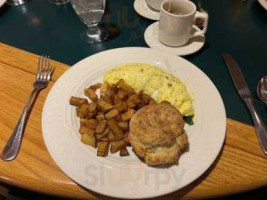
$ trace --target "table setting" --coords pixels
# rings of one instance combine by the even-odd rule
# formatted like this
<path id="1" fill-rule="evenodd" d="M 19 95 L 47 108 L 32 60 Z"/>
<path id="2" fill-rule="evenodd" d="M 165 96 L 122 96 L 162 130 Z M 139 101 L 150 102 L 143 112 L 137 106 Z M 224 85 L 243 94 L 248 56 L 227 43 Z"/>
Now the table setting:
<path id="1" fill-rule="evenodd" d="M 6 0 L 0 7 L 0 62 L 1 78 L 0 92 L 1 140 L 0 182 L 47 195 L 77 199 L 142 199 L 146 198 L 157 199 L 192 199 L 221 197 L 255 189 L 266 185 L 267 165 L 267 135 L 266 120 L 267 86 L 265 53 L 267 44 L 265 39 L 267 14 L 263 4 L 257 1 L 221 0 L 214 1 L 208 0 L 129 0 L 125 1 L 105 0 L 69 0 L 30 1 Z"/>

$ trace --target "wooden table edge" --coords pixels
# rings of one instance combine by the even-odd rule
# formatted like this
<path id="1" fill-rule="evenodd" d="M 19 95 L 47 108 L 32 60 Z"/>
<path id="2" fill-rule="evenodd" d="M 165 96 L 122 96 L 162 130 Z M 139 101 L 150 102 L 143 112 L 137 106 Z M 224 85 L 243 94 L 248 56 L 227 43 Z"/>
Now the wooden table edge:
<path id="1" fill-rule="evenodd" d="M 59 196 L 64 197 L 70 197 L 74 198 L 75 197 L 81 199 L 90 197 L 88 198 L 96 199 L 103 196 L 90 191 L 90 193 L 78 186 L 70 180 L 68 184 L 72 189 L 75 188 L 74 191 L 78 191 L 75 195 L 71 189 L 69 194 L 68 194 L 57 191 L 57 188 L 63 186 L 60 184 L 55 184 L 50 188 L 46 186 L 42 187 L 37 187 L 33 189 L 30 185 L 25 184 L 21 179 L 16 181 L 9 179 L 0 175 L 1 182 L 19 187 L 26 189 L 46 194 Z M 190 196 L 185 196 L 186 199 L 190 199 L 212 197 L 219 197 L 219 196 L 232 194 L 242 192 L 261 187 L 266 185 L 266 180 L 256 182 L 252 185 L 248 186 L 244 189 L 244 187 L 238 187 L 229 193 L 219 192 L 216 194 L 211 193 L 210 195 L 199 194 L 195 195 L 193 194 Z M 22 54 L 24 56 L 26 55 L 32 58 L 37 59 L 37 55 L 27 52 L 23 50 L 17 49 L 8 45 L 0 43 L 0 49 L 2 47 L 11 51 Z M 59 63 L 61 62 L 51 61 L 57 70 L 61 71 L 59 73 L 66 71 L 69 67 L 64 64 Z M 239 126 L 243 126 L 253 130 L 253 127 L 249 125 L 231 119 L 227 119 L 227 124 L 238 124 Z M 190 189 L 191 185 L 193 190 L 197 185 L 193 185 L 200 180 L 198 179 L 188 186 L 185 187 Z M 15 65 L 10 64 L 7 62 L 3 62 L 3 63 L 15 68 L 20 69 Z M 265 158 L 264 154 L 259 153 L 259 155 L 253 155 L 258 157 Z M 28 71 L 26 69 L 26 72 L 34 74 L 34 72 Z M 230 144 L 225 143 L 224 146 L 231 146 Z M 209 175 L 205 173 L 207 173 L 208 172 L 204 173 L 205 178 Z M 33 179 L 33 184 L 38 184 L 39 180 L 35 183 Z M 109 197 L 105 197 L 105 199 L 114 199 Z M 241 151 L 246 151 L 243 149 L 238 149 Z M 53 82 L 57 81 L 53 78 Z M 2 61 L 0 59 L 0 64 Z M 74 195 L 69 195 L 72 193 Z M 204 177 L 202 176 L 200 179 Z M 92 193 L 93 195 L 89 194 Z"/>

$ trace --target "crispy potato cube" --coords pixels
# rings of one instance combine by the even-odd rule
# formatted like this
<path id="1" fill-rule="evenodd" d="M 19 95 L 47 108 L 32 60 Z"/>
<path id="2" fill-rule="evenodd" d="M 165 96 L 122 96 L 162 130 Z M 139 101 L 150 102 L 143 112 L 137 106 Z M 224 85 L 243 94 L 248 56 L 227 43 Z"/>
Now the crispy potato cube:
<path id="1" fill-rule="evenodd" d="M 121 122 L 122 121 L 121 114 L 119 112 L 114 118 L 117 122 Z"/>
<path id="2" fill-rule="evenodd" d="M 96 148 L 97 146 L 97 142 L 95 137 L 93 136 L 91 136 L 87 134 L 82 134 L 81 138 L 81 142 L 83 142 L 83 143 L 93 147 Z"/>
<path id="3" fill-rule="evenodd" d="M 107 113 L 105 115 L 106 119 L 110 119 L 114 117 L 118 114 L 120 113 L 115 109 L 113 109 L 111 110 Z"/>
<path id="4" fill-rule="evenodd" d="M 90 86 L 89 88 L 95 91 L 100 88 L 101 88 L 102 84 L 103 83 L 97 83 L 95 84 Z"/>
<path id="5" fill-rule="evenodd" d="M 107 138 L 108 136 L 109 131 L 109 127 L 108 127 L 101 133 L 96 134 L 96 137 L 97 141 L 98 141 L 104 138 Z"/>
<path id="6" fill-rule="evenodd" d="M 128 107 L 126 102 L 122 102 L 120 103 L 116 105 L 115 104 L 115 109 L 119 111 L 119 112 L 123 112 L 127 110 Z"/>
<path id="7" fill-rule="evenodd" d="M 129 153 L 126 147 L 124 147 L 120 149 L 120 156 L 129 156 Z"/>
<path id="8" fill-rule="evenodd" d="M 97 156 L 102 156 L 103 157 L 107 156 L 109 147 L 109 142 L 100 142 L 98 143 Z"/>
<path id="9" fill-rule="evenodd" d="M 113 105 L 113 101 L 112 100 L 109 96 L 105 95 L 105 96 L 99 98 L 101 99 L 107 103 L 111 105 Z"/>
<path id="10" fill-rule="evenodd" d="M 89 112 L 91 112 L 96 111 L 97 105 L 97 104 L 93 102 L 91 103 L 90 103 L 88 108 Z"/>
<path id="11" fill-rule="evenodd" d="M 127 99 L 128 95 L 124 90 L 120 89 L 119 90 L 117 96 L 122 100 L 123 100 Z"/>
<path id="12" fill-rule="evenodd" d="M 130 144 L 129 137 L 129 132 L 127 132 L 124 136 L 123 140 L 127 143 Z"/>
<path id="13" fill-rule="evenodd" d="M 107 96 L 111 98 L 115 97 L 114 96 L 114 93 L 113 92 L 110 88 L 106 91 L 105 96 Z"/>
<path id="14" fill-rule="evenodd" d="M 112 84 L 110 88 L 111 91 L 115 94 L 117 94 L 119 89 L 117 85 L 118 84 Z"/>
<path id="15" fill-rule="evenodd" d="M 88 100 L 84 98 L 80 98 L 72 96 L 69 101 L 70 105 L 79 106 L 83 104 L 87 104 L 88 102 Z"/>
<path id="16" fill-rule="evenodd" d="M 122 102 L 122 99 L 119 98 L 118 95 L 114 95 L 114 104 L 118 104 Z"/>
<path id="17" fill-rule="evenodd" d="M 136 107 L 140 102 L 141 104 L 141 99 L 139 94 L 135 94 L 130 96 L 129 97 L 127 100 L 127 104 L 129 108 L 133 108 Z"/>
<path id="18" fill-rule="evenodd" d="M 108 137 L 109 141 L 114 141 L 116 139 L 114 133 L 110 130 L 109 129 Z"/>
<path id="19" fill-rule="evenodd" d="M 88 88 L 84 90 L 84 94 L 89 97 L 90 100 L 94 102 L 95 101 L 99 98 L 98 97 L 93 89 Z"/>
<path id="20" fill-rule="evenodd" d="M 148 94 L 142 93 L 141 100 L 142 98 L 142 103 L 144 104 L 148 104 L 151 98 Z"/>
<path id="21" fill-rule="evenodd" d="M 81 118 L 86 118 L 86 117 L 88 110 L 89 105 L 87 104 L 81 104 L 81 105 L 77 107 L 76 112 L 77 112 L 77 116 Z"/>
<path id="22" fill-rule="evenodd" d="M 133 108 L 137 106 L 138 105 L 134 102 L 128 99 L 127 101 L 127 105 L 129 108 Z"/>
<path id="23" fill-rule="evenodd" d="M 107 123 L 109 127 L 112 131 L 114 133 L 115 137 L 117 140 L 123 138 L 123 132 L 120 128 L 115 120 L 115 119 L 112 118 L 112 119 L 107 120 Z"/>
<path id="24" fill-rule="evenodd" d="M 90 136 L 94 136 L 94 131 L 91 129 L 87 127 L 83 126 L 81 126 L 79 130 L 80 134 L 88 134 Z"/>
<path id="25" fill-rule="evenodd" d="M 120 79 L 117 83 L 117 84 L 119 87 L 120 88 L 126 92 L 128 94 L 135 94 L 135 93 L 134 89 L 127 84 L 123 79 Z"/>
<path id="26" fill-rule="evenodd" d="M 117 140 L 119 141 L 115 141 L 111 142 L 111 146 L 110 151 L 111 153 L 115 153 L 121 149 L 126 146 L 126 144 L 124 140 Z"/>
<path id="27" fill-rule="evenodd" d="M 103 83 L 100 88 L 100 96 L 105 96 L 105 94 L 108 90 L 109 89 L 109 85 L 107 83 Z"/>
<path id="28" fill-rule="evenodd" d="M 100 113 L 96 116 L 96 120 L 99 122 L 104 121 L 102 120 L 106 120 L 105 119 L 104 113 Z"/>
<path id="29" fill-rule="evenodd" d="M 96 114 L 97 115 L 96 111 L 94 111 L 90 112 L 89 109 L 86 114 L 86 118 L 89 119 L 95 118 Z"/>
<path id="30" fill-rule="evenodd" d="M 101 111 L 106 112 L 112 109 L 114 107 L 112 105 L 108 103 L 103 100 L 100 99 L 98 102 L 98 106 Z"/>
<path id="31" fill-rule="evenodd" d="M 137 94 L 132 95 L 127 99 L 130 101 L 135 102 L 133 103 L 137 104 L 141 102 L 141 97 L 139 93 Z"/>
<path id="32" fill-rule="evenodd" d="M 133 109 L 131 109 L 121 115 L 122 119 L 122 121 L 129 121 L 134 114 L 135 114 L 135 110 Z"/>
<path id="33" fill-rule="evenodd" d="M 124 131 L 128 131 L 129 129 L 129 123 L 127 122 L 118 122 L 119 127 Z"/>
<path id="34" fill-rule="evenodd" d="M 97 128 L 96 126 L 95 132 L 96 134 L 100 134 L 103 133 L 107 126 L 107 124 L 106 120 L 102 120 L 104 121 L 99 122 Z"/>
<path id="35" fill-rule="evenodd" d="M 93 130 L 95 130 L 97 126 L 98 122 L 94 119 L 80 119 L 80 122 L 81 126 L 85 126 Z"/>

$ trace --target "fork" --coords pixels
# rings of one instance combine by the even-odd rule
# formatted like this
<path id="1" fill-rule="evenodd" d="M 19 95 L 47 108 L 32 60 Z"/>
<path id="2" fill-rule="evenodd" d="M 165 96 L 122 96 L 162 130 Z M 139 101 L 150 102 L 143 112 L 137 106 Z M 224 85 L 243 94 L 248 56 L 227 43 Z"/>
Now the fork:
<path id="1" fill-rule="evenodd" d="M 53 72 L 53 70 L 50 65 L 49 58 L 49 56 L 42 56 L 39 58 L 37 72 L 35 81 L 33 85 L 33 89 L 26 103 L 22 113 L 18 122 L 13 132 L 5 146 L 1 154 L 1 156 L 2 160 L 6 161 L 10 161 L 16 158 L 19 152 L 23 135 L 29 114 L 36 98 L 41 90 L 47 87 L 48 84 Z"/>

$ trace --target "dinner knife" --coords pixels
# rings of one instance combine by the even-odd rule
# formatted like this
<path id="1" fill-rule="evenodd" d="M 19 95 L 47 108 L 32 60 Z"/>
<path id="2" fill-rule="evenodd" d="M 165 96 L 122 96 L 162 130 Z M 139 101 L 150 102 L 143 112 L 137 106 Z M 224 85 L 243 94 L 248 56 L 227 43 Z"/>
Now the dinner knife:
<path id="1" fill-rule="evenodd" d="M 244 101 L 248 108 L 252 116 L 252 117 L 256 131 L 258 138 L 259 142 L 264 153 L 267 157 L 267 130 L 266 126 L 258 114 L 255 108 L 251 94 L 246 82 L 246 81 L 238 65 L 232 57 L 228 54 L 223 53 L 225 54 L 222 55 L 230 73 L 235 86 L 240 96 Z"/>

